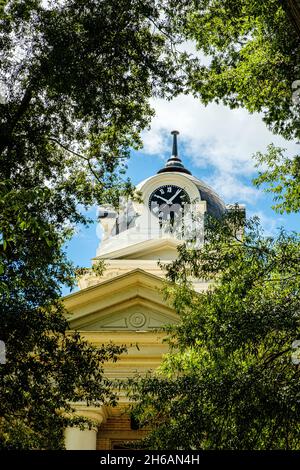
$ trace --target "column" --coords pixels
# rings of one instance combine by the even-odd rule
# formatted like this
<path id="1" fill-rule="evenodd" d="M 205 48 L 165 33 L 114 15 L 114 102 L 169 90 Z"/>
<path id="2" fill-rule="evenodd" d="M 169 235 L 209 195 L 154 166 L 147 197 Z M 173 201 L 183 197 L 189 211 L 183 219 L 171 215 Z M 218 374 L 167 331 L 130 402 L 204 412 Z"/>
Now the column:
<path id="1" fill-rule="evenodd" d="M 76 410 L 75 414 L 87 418 L 91 419 L 96 423 L 90 430 L 87 425 L 86 429 L 81 430 L 80 428 L 76 427 L 67 427 L 65 430 L 65 446 L 66 450 L 96 450 L 96 444 L 98 428 L 101 424 L 101 423 L 106 421 L 107 413 L 104 407 L 98 408 L 93 408 L 76 405 Z"/>
<path id="2" fill-rule="evenodd" d="M 65 444 L 66 450 L 96 450 L 97 428 L 93 427 L 92 429 L 88 429 L 82 430 L 76 427 L 68 427 L 65 431 Z"/>

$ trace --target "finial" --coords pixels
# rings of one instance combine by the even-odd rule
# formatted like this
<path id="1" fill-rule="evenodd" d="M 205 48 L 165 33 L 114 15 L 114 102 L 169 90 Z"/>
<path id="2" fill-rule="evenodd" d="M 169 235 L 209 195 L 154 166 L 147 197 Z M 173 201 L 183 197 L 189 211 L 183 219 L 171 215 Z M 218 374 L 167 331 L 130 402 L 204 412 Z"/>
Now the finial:
<path id="1" fill-rule="evenodd" d="M 179 132 L 177 130 L 173 130 L 172 132 L 171 130 L 171 135 L 173 135 L 173 141 L 172 156 L 178 157 L 177 140 L 177 135 L 179 135 Z"/>
<path id="2" fill-rule="evenodd" d="M 172 155 L 168 160 L 164 168 L 160 169 L 157 173 L 172 172 L 179 172 L 189 174 L 191 174 L 191 172 L 185 168 L 181 160 L 178 156 L 177 139 L 177 135 L 180 133 L 176 130 L 174 130 L 170 133 L 173 135 L 173 140 Z"/>

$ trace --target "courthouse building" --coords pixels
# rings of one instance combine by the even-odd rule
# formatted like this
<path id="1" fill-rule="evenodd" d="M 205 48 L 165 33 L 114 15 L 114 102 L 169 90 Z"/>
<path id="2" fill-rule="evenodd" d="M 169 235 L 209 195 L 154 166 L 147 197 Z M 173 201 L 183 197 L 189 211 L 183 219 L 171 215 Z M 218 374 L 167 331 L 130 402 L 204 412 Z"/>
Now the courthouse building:
<path id="1" fill-rule="evenodd" d="M 105 370 L 108 377 L 122 379 L 157 368 L 163 355 L 167 352 L 167 345 L 161 341 L 165 334 L 159 329 L 164 325 L 176 322 L 178 316 L 165 299 L 162 292 L 164 284 L 164 271 L 159 261 L 163 264 L 174 260 L 177 255 L 177 247 L 187 238 L 197 239 L 196 243 L 201 243 L 203 232 L 203 217 L 206 212 L 218 218 L 226 209 L 225 204 L 214 191 L 189 171 L 178 156 L 177 147 L 177 131 L 173 131 L 173 151 L 165 166 L 154 175 L 141 182 L 138 187 L 142 197 L 140 202 L 130 201 L 123 205 L 117 214 L 110 208 L 102 208 L 99 212 L 103 235 L 92 263 L 96 263 L 99 259 L 104 260 L 106 269 L 100 278 L 92 272 L 81 277 L 79 281 L 80 290 L 65 297 L 64 302 L 67 309 L 71 314 L 69 318 L 70 328 L 79 331 L 83 337 L 95 345 L 102 345 L 111 341 L 120 345 L 126 344 L 128 349 L 116 363 L 108 363 Z M 82 431 L 74 427 L 66 429 L 66 449 L 116 449 L 121 447 L 123 441 L 140 439 L 145 431 L 137 430 L 126 412 L 128 400 L 122 393 L 116 408 L 103 407 L 99 408 L 88 407 L 84 404 L 76 404 L 77 413 L 93 419 L 96 427 Z M 194 285 L 196 290 L 206 289 L 206 285 L 198 280 Z"/>

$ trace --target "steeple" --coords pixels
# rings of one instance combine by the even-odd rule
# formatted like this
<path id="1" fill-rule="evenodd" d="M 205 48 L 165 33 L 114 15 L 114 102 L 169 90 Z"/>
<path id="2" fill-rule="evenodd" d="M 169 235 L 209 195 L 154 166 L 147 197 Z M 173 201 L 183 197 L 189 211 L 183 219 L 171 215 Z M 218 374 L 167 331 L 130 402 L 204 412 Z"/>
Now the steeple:
<path id="1" fill-rule="evenodd" d="M 168 160 L 164 168 L 160 169 L 157 173 L 172 172 L 179 172 L 189 174 L 191 174 L 191 172 L 185 168 L 181 160 L 178 156 L 177 139 L 177 135 L 180 133 L 176 130 L 174 130 L 170 133 L 173 135 L 173 140 L 172 155 Z"/>

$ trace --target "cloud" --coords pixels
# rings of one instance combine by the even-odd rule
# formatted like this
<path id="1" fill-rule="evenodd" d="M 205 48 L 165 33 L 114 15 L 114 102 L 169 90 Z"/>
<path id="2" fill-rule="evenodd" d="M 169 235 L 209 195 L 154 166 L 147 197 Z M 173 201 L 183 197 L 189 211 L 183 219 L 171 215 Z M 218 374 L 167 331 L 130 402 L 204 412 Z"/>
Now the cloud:
<path id="1" fill-rule="evenodd" d="M 236 176 L 226 172 L 215 172 L 209 178 L 205 178 L 205 180 L 217 193 L 226 203 L 230 204 L 238 203 L 255 204 L 261 196 L 262 192 L 257 189 L 250 184 L 246 184 L 242 181 L 237 178 Z"/>
<path id="2" fill-rule="evenodd" d="M 195 41 L 189 40 L 187 41 L 186 41 L 181 44 L 177 45 L 177 50 L 179 51 L 188 53 L 192 58 L 196 58 L 200 59 L 201 66 L 202 65 L 208 66 L 211 63 L 212 57 L 203 53 L 203 51 L 197 49 Z"/>
<path id="3" fill-rule="evenodd" d="M 171 146 L 170 130 L 176 129 L 180 132 L 179 141 L 182 156 L 186 163 L 187 156 L 195 167 L 209 171 L 212 176 L 204 179 L 223 197 L 226 202 L 237 202 L 256 203 L 262 193 L 252 186 L 251 180 L 256 171 L 255 162 L 252 156 L 258 151 L 265 152 L 268 145 L 272 142 L 276 145 L 287 149 L 292 155 L 297 152 L 296 145 L 272 134 L 262 120 L 262 116 L 257 113 L 251 114 L 242 108 L 233 110 L 227 107 L 213 103 L 205 107 L 196 99 L 189 95 L 182 95 L 170 101 L 159 99 L 152 100 L 152 105 L 156 112 L 151 125 L 151 130 L 143 132 L 144 153 L 154 155 L 163 160 L 170 156 Z"/>
<path id="4" fill-rule="evenodd" d="M 276 236 L 276 234 L 278 234 L 279 229 L 283 226 L 285 221 L 283 217 L 278 216 L 272 217 L 268 216 L 264 211 L 260 210 L 255 210 L 253 211 L 248 211 L 247 214 L 249 218 L 256 216 L 260 219 L 260 221 L 261 225 L 264 230 L 264 235 L 269 236 Z"/>
<path id="5" fill-rule="evenodd" d="M 245 109 L 238 109 L 232 110 L 222 105 L 211 104 L 206 107 L 190 95 L 182 95 L 170 101 L 159 99 L 151 101 L 156 113 L 151 125 L 151 130 L 143 133 L 144 149 L 145 153 L 158 155 L 164 158 L 166 157 L 166 149 L 170 149 L 170 130 L 175 129 L 180 130 L 180 142 L 185 146 L 185 152 L 192 160 L 195 166 L 202 168 L 212 167 L 216 170 L 232 174 L 252 175 L 255 171 L 254 162 L 251 156 L 257 151 L 265 151 L 268 144 L 272 142 L 285 148 L 292 152 L 296 150 L 296 146 L 273 134 L 267 129 L 258 113 L 250 115 Z"/>

